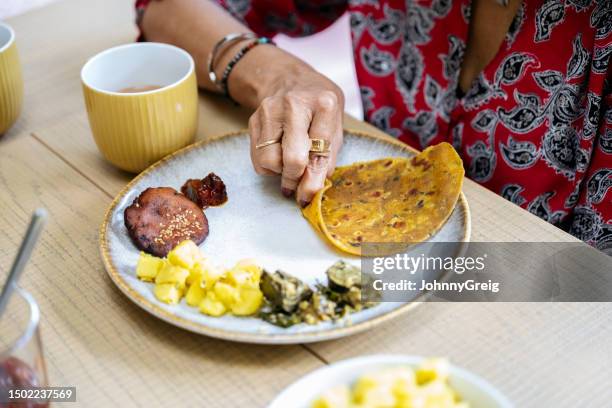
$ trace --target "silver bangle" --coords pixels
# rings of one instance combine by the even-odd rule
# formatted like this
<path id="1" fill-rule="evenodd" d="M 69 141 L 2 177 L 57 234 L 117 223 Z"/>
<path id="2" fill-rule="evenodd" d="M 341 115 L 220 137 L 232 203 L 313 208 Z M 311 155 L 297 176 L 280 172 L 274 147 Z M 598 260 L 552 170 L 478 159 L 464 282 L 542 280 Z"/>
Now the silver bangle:
<path id="1" fill-rule="evenodd" d="M 252 33 L 231 33 L 222 38 L 221 40 L 216 43 L 213 49 L 208 56 L 208 73 L 210 81 L 214 84 L 221 89 L 220 79 L 215 73 L 214 69 L 217 58 L 220 52 L 224 49 L 238 41 L 256 39 L 256 35 Z"/>

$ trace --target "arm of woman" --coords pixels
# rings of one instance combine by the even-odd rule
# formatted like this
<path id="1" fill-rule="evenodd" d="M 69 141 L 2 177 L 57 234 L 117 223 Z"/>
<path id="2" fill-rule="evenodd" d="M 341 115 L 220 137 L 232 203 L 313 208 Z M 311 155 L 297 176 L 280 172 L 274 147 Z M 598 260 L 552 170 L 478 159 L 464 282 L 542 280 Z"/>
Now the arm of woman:
<path id="1" fill-rule="evenodd" d="M 301 205 L 310 202 L 315 192 L 322 188 L 326 175 L 333 171 L 337 154 L 342 144 L 342 123 L 344 103 L 343 93 L 337 85 L 301 60 L 282 50 L 271 45 L 259 45 L 251 50 L 233 69 L 228 82 L 229 92 L 236 101 L 255 110 L 249 121 L 249 130 L 251 141 L 251 157 L 256 173 L 264 175 L 281 174 L 281 190 L 286 197 L 294 194 Z M 228 34 L 250 32 L 250 30 L 211 0 L 164 0 L 150 2 L 141 22 L 141 30 L 147 40 L 174 44 L 188 51 L 195 59 L 198 84 L 207 90 L 218 91 L 208 78 L 207 58 L 216 43 Z M 323 139 L 331 142 L 331 153 L 329 157 L 309 155 L 310 139 Z M 245 43 L 231 46 L 218 60 L 219 73 Z M 257 150 L 256 145 L 281 137 L 283 144 L 273 144 Z"/>

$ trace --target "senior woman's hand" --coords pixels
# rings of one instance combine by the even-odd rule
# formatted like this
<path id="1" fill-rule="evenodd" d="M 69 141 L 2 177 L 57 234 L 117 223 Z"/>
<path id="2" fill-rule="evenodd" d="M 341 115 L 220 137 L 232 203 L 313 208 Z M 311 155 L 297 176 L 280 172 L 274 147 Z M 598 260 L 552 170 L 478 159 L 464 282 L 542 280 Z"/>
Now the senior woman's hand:
<path id="1" fill-rule="evenodd" d="M 262 92 L 266 95 L 248 122 L 251 141 L 251 157 L 256 173 L 263 175 L 281 174 L 281 192 L 288 197 L 295 193 L 299 203 L 304 206 L 310 202 L 315 193 L 323 187 L 326 176 L 331 174 L 335 166 L 337 154 L 342 144 L 343 132 L 342 125 L 344 98 L 341 90 L 331 81 L 304 64 L 293 66 L 290 70 L 278 73 L 279 78 L 271 83 L 271 88 Z M 330 142 L 330 155 L 324 156 L 309 153 L 311 146 L 311 139 L 322 139 Z M 257 149 L 257 145 L 281 138 L 281 143 L 271 144 Z"/>
<path id="2" fill-rule="evenodd" d="M 251 156 L 255 170 L 260 174 L 281 174 L 281 190 L 286 197 L 294 194 L 301 205 L 310 202 L 316 191 L 323 187 L 326 174 L 333 171 L 337 154 L 342 144 L 342 125 L 344 98 L 340 88 L 301 60 L 272 45 L 259 45 L 246 54 L 235 66 L 228 80 L 229 93 L 238 103 L 256 110 L 249 122 L 251 141 Z M 207 59 L 216 42 L 231 33 L 243 33 L 251 31 L 213 2 L 205 0 L 165 0 L 151 2 L 142 17 L 141 30 L 147 40 L 174 44 L 185 49 L 194 57 L 199 86 L 219 93 L 218 88 L 209 81 Z M 328 140 L 332 145 L 329 157 L 309 155 L 311 138 Z M 217 71 L 219 76 L 231 59 L 246 44 L 238 43 L 228 48 L 219 59 Z M 282 142 L 255 150 L 255 145 L 282 137 Z"/>

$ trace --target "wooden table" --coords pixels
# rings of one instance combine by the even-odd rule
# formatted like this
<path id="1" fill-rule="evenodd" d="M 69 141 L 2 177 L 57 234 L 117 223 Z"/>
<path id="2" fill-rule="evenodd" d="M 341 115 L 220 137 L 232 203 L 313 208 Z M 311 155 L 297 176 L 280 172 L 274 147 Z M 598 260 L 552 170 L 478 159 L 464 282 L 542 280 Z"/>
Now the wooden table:
<path id="1" fill-rule="evenodd" d="M 87 58 L 112 45 L 130 42 L 135 38 L 131 0 L 65 0 L 7 21 L 15 28 L 24 71 L 26 92 L 24 111 L 17 125 L 0 140 L 0 270 L 7 271 L 33 208 L 46 206 L 52 217 L 21 284 L 36 296 L 42 310 L 42 334 L 51 382 L 57 386 L 76 386 L 79 406 L 156 406 L 263 407 L 284 387 L 306 373 L 325 364 L 353 356 L 376 353 L 400 353 L 444 356 L 492 381 L 519 406 L 582 406 L 585 400 L 594 407 L 609 404 L 612 391 L 612 306 L 603 303 L 541 304 L 428 303 L 374 331 L 349 338 L 312 345 L 269 347 L 230 343 L 202 337 L 169 325 L 142 311 L 118 291 L 107 276 L 99 256 L 97 234 L 104 213 L 111 200 L 132 177 L 108 165 L 97 152 L 88 126 L 79 79 L 80 68 Z M 575 241 L 572 237 L 468 180 L 464 189 L 472 212 L 472 239 L 476 241 Z M 214 96 L 201 95 L 199 139 L 245 127 L 248 113 Z M 347 117 L 346 126 L 386 136 L 369 125 Z"/>

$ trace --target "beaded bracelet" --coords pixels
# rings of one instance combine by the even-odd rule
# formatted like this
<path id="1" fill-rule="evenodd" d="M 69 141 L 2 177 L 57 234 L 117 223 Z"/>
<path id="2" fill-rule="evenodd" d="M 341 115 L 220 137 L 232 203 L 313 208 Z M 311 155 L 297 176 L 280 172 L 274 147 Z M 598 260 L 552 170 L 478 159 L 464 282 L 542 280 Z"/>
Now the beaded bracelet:
<path id="1" fill-rule="evenodd" d="M 215 66 L 218 55 L 228 47 L 240 41 L 247 40 L 256 39 L 257 37 L 252 33 L 231 33 L 222 38 L 220 41 L 216 43 L 213 49 L 208 56 L 207 67 L 208 65 L 208 73 L 210 81 L 221 89 L 219 80 L 215 73 Z"/>
<path id="2" fill-rule="evenodd" d="M 272 40 L 266 37 L 261 37 L 256 40 L 250 43 L 244 47 L 230 60 L 223 73 L 220 83 L 223 92 L 225 96 L 236 103 L 236 101 L 231 97 L 229 93 L 228 82 L 229 76 L 235 66 L 247 53 L 258 45 L 265 44 L 276 45 Z"/>

